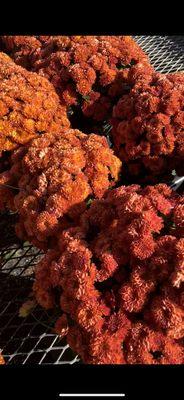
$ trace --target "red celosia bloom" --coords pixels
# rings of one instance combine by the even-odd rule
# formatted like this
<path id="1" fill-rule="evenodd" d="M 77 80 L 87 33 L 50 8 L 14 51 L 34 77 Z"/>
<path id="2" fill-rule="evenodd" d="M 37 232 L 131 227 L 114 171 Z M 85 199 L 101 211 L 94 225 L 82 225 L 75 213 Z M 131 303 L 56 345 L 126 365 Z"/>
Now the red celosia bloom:
<path id="1" fill-rule="evenodd" d="M 68 343 L 81 357 L 85 363 L 100 364 L 143 363 L 174 364 L 183 362 L 183 348 L 180 342 L 184 336 L 183 325 L 183 264 L 179 263 L 182 252 L 182 243 L 180 221 L 177 222 L 176 216 L 183 199 L 165 185 L 160 184 L 155 186 L 148 186 L 143 189 L 139 185 L 125 186 L 107 192 L 103 199 L 94 201 L 89 208 L 82 216 L 78 227 L 68 229 L 58 235 L 58 242 L 56 250 L 48 252 L 36 269 L 36 280 L 34 284 L 34 292 L 39 303 L 46 308 L 50 308 L 50 304 L 57 304 L 58 293 L 60 293 L 60 306 L 65 315 L 56 325 L 57 334 L 61 328 L 61 336 L 66 331 Z M 45 272 L 45 284 L 43 277 Z"/>
<path id="2" fill-rule="evenodd" d="M 141 175 L 148 175 L 149 177 L 159 175 L 166 171 L 172 171 L 172 169 L 178 169 L 179 173 L 183 174 L 184 144 L 184 136 L 183 132 L 184 120 L 183 102 L 184 100 L 184 73 L 178 73 L 165 75 L 149 71 L 149 74 L 143 74 L 142 79 L 138 79 L 129 93 L 122 96 L 114 107 L 113 112 L 113 117 L 111 121 L 113 126 L 112 135 L 116 152 L 121 159 L 126 162 L 131 175 L 136 175 L 137 179 Z"/>

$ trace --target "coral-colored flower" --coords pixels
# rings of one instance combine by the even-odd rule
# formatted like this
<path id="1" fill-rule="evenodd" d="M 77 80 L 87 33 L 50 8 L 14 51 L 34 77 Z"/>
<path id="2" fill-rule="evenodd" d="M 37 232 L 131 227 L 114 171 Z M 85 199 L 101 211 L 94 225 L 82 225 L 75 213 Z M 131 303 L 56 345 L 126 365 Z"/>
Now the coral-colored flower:
<path id="1" fill-rule="evenodd" d="M 130 174 L 137 175 L 146 175 L 151 180 L 151 174 L 155 176 L 177 169 L 181 174 L 183 166 L 184 145 L 183 126 L 183 111 L 182 107 L 184 98 L 184 73 L 179 73 L 166 75 L 157 73 L 147 67 L 141 71 L 142 75 L 138 75 L 128 93 L 120 97 L 113 109 L 113 118 L 110 120 L 113 126 L 112 135 L 116 152 L 121 159 L 126 161 Z M 139 70 L 139 65 L 135 65 L 134 71 Z"/>
<path id="2" fill-rule="evenodd" d="M 20 145 L 26 144 L 37 134 L 42 134 L 48 131 L 52 133 L 57 131 L 60 126 L 64 126 L 69 127 L 70 124 L 66 114 L 66 107 L 61 105 L 52 85 L 44 78 L 35 73 L 29 72 L 17 65 L 4 53 L 0 53 L 0 140 L 0 152 L 3 150 L 11 150 L 16 148 Z"/>
<path id="3" fill-rule="evenodd" d="M 127 71 L 131 70 L 132 66 L 140 62 L 144 67 L 151 68 L 147 56 L 135 41 L 129 36 L 81 36 L 76 38 L 76 36 L 47 36 L 43 37 L 37 36 L 33 37 L 25 36 L 5 36 L 1 38 L 5 49 L 18 64 L 25 66 L 29 69 L 37 72 L 41 75 L 47 77 L 54 85 L 58 94 L 67 106 L 80 104 L 85 116 L 90 117 L 98 121 L 107 117 L 111 108 L 111 101 L 107 98 L 117 96 L 117 86 L 122 88 L 122 86 L 126 80 L 125 75 L 132 83 L 135 79 L 134 74 L 130 77 Z M 98 101 L 94 103 L 94 97 L 97 91 L 100 97 Z M 124 72 L 122 79 L 122 70 Z M 141 72 L 142 77 L 142 70 L 140 66 Z M 88 100 L 90 104 L 87 104 Z"/>
<path id="4" fill-rule="evenodd" d="M 102 199 L 95 200 L 81 217 L 78 226 L 59 232 L 56 246 L 57 250 L 51 260 L 49 251 L 37 267 L 34 288 L 35 295 L 39 303 L 43 292 L 53 295 L 53 301 L 57 302 L 58 293 L 60 293 L 60 306 L 67 316 L 67 340 L 72 349 L 77 352 L 85 363 L 94 364 L 121 364 L 125 363 L 156 364 L 183 364 L 183 349 L 181 341 L 184 337 L 183 324 L 183 264 L 182 260 L 183 252 L 183 241 L 181 237 L 180 220 L 175 217 L 175 213 L 182 202 L 182 198 L 174 193 L 169 187 L 163 184 L 142 188 L 138 185 L 124 186 L 108 191 Z M 63 320 L 59 319 L 56 327 L 63 326 Z M 180 215 L 183 221 L 184 216 L 180 208 Z M 57 297 L 53 294 L 57 288 Z M 46 274 L 43 278 L 44 269 Z"/>
<path id="5" fill-rule="evenodd" d="M 30 145 L 24 148 L 24 154 L 14 156 L 14 162 L 9 172 L 1 175 L 0 179 L 4 179 L 9 184 L 13 184 L 17 177 L 16 187 L 20 190 L 14 194 L 14 205 L 19 214 L 19 221 L 16 226 L 17 235 L 22 238 L 26 235 L 28 240 L 40 247 L 47 246 L 49 240 L 54 240 L 57 235 L 58 231 L 68 227 L 77 222 L 81 214 L 88 206 L 88 200 L 102 197 L 106 190 L 113 186 L 118 180 L 121 167 L 121 162 L 113 153 L 104 137 L 93 134 L 86 135 L 77 130 L 67 129 L 60 128 L 57 133 L 47 133 L 33 140 Z M 16 175 L 13 173 L 17 171 Z"/>

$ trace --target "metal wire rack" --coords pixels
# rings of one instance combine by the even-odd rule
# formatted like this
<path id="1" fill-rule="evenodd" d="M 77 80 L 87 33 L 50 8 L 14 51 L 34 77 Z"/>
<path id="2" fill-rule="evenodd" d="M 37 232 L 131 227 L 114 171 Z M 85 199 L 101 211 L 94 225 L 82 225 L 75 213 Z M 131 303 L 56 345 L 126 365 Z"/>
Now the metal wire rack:
<path id="1" fill-rule="evenodd" d="M 31 245 L 27 241 L 23 244 L 19 242 L 14 233 L 14 224 L 16 216 L 12 214 L 1 216 L 0 223 L 0 229 L 1 235 L 0 244 L 0 348 L 7 364 L 72 364 L 80 361 L 77 355 L 73 353 L 65 341 L 60 339 L 52 330 L 53 322 L 53 315 L 46 312 L 38 306 L 25 318 L 19 317 L 19 310 L 21 306 L 28 298 L 32 286 L 34 266 L 42 256 L 42 252 Z M 166 73 L 184 70 L 184 36 L 133 36 L 138 43 L 148 54 L 152 63 L 157 71 Z"/>
<path id="2" fill-rule="evenodd" d="M 134 36 L 134 38 L 142 48 L 149 56 L 151 62 L 157 71 L 165 73 L 169 73 L 184 70 L 184 36 L 178 36 L 174 35 L 172 36 Z"/>

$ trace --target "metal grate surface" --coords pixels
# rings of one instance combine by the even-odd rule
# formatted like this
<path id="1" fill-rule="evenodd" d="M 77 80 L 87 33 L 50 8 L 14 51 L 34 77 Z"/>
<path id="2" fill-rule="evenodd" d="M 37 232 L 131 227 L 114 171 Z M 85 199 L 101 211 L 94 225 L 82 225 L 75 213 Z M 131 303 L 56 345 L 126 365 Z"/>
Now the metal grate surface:
<path id="1" fill-rule="evenodd" d="M 7 215 L 1 216 L 1 228 L 4 222 L 4 229 L 8 230 L 7 237 L 9 244 L 0 248 L 0 261 L 1 265 L 0 280 L 0 346 L 6 363 L 13 364 L 21 363 L 22 364 L 39 363 L 50 364 L 55 363 L 59 364 L 72 363 L 78 361 L 77 355 L 72 352 L 66 342 L 53 333 L 53 327 L 55 320 L 53 314 L 45 311 L 38 306 L 25 318 L 19 317 L 19 310 L 23 303 L 27 300 L 32 288 L 34 266 L 42 256 L 42 252 L 26 242 L 21 245 L 17 240 L 13 232 L 13 227 L 12 216 L 9 215 L 7 225 Z"/>
<path id="2" fill-rule="evenodd" d="M 34 363 L 39 364 L 72 364 L 76 362 L 80 362 L 78 356 L 71 351 L 65 340 L 60 340 L 58 336 L 54 334 L 53 329 L 54 318 L 52 314 L 47 313 L 38 306 L 25 318 L 19 317 L 19 310 L 22 304 L 27 300 L 32 286 L 34 266 L 42 256 L 41 251 L 31 246 L 28 242 L 21 244 L 15 236 L 13 227 L 15 215 L 1 216 L 0 223 L 1 241 L 0 250 L 0 348 L 7 364 L 30 364 Z M 135 36 L 134 38 L 143 49 L 150 57 L 151 62 L 157 71 L 166 73 L 184 70 L 184 36 Z"/>
<path id="3" fill-rule="evenodd" d="M 184 35 L 182 36 L 134 36 L 134 38 L 142 48 L 149 56 L 152 64 L 158 72 L 169 73 L 184 70 Z"/>

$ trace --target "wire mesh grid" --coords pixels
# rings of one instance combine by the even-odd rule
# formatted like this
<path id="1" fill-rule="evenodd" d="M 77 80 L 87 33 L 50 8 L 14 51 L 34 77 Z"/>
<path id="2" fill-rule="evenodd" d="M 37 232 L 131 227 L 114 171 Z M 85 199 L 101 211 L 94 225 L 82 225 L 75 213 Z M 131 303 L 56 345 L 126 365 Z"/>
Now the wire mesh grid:
<path id="1" fill-rule="evenodd" d="M 13 364 L 22 363 L 20 364 L 40 363 L 48 364 L 53 363 L 62 364 L 69 363 L 71 364 L 79 360 L 77 356 L 71 350 L 66 342 L 53 333 L 53 328 L 54 316 L 50 313 L 45 311 L 38 306 L 25 318 L 21 318 L 19 315 L 20 308 L 30 294 L 33 281 L 33 276 L 34 266 L 42 256 L 42 252 L 31 245 L 27 242 L 21 244 L 14 235 L 13 228 L 12 215 L 10 214 L 7 221 L 7 215 L 1 216 L 1 225 L 6 222 L 8 245 L 2 247 L 0 251 L 0 256 L 1 268 L 0 277 L 1 281 L 0 288 L 0 343 L 6 363 Z"/>
<path id="2" fill-rule="evenodd" d="M 169 73 L 184 70 L 184 36 L 172 36 L 134 36 L 135 39 L 142 48 L 150 57 L 150 61 L 157 71 L 165 73 Z"/>
<path id="3" fill-rule="evenodd" d="M 19 242 L 14 233 L 15 214 L 1 216 L 0 227 L 1 236 L 0 243 L 0 313 L 0 348 L 7 364 L 72 364 L 76 362 L 81 362 L 76 354 L 73 353 L 64 339 L 61 340 L 53 331 L 53 326 L 54 318 L 52 313 L 46 312 L 38 306 L 25 318 L 19 317 L 19 310 L 22 305 L 27 299 L 31 290 L 33 279 L 34 266 L 42 256 L 42 252 L 31 245 L 27 241 L 23 244 Z M 184 36 L 133 36 L 137 42 L 150 57 L 151 62 L 157 71 L 166 73 L 178 71 L 184 69 Z"/>

